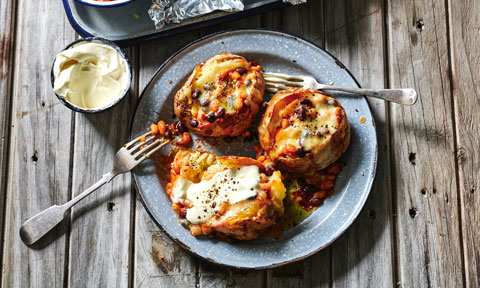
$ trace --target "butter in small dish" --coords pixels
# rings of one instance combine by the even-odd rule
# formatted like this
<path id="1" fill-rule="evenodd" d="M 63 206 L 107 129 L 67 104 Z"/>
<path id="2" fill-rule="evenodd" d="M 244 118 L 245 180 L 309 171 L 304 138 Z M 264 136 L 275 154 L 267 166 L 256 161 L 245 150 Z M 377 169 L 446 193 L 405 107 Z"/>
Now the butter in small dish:
<path id="1" fill-rule="evenodd" d="M 131 80 L 131 74 L 128 62 L 122 51 L 112 42 L 97 38 L 86 38 L 70 44 L 66 49 L 57 54 L 52 70 L 53 90 L 62 103 L 73 110 L 86 113 L 92 113 L 102 111 L 111 107 L 120 101 L 124 96 L 129 88 Z"/>

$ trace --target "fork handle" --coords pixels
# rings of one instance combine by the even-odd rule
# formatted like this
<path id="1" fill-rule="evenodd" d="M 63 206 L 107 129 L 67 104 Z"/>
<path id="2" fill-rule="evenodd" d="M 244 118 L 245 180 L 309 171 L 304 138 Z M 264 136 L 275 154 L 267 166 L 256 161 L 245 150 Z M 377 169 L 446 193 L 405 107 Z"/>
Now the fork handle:
<path id="1" fill-rule="evenodd" d="M 62 206 L 63 207 L 64 207 L 66 211 L 72 207 L 87 196 L 100 187 L 109 182 L 118 174 L 115 174 L 111 172 L 108 173 L 103 175 L 101 179 L 84 191 L 80 194 L 76 196 Z"/>
<path id="2" fill-rule="evenodd" d="M 376 98 L 399 104 L 406 105 L 413 105 L 417 100 L 417 94 L 415 90 L 410 88 L 404 89 L 373 89 L 351 88 L 339 87 L 324 85 L 319 85 L 319 87 L 315 87 L 319 90 L 329 90 L 347 92 L 353 93 Z"/>
<path id="3" fill-rule="evenodd" d="M 25 244 L 30 245 L 36 242 L 62 221 L 66 212 L 73 206 L 97 189 L 112 180 L 117 174 L 111 173 L 104 174 L 101 179 L 86 190 L 72 199 L 68 202 L 60 206 L 54 205 L 27 220 L 27 221 L 23 223 L 20 229 L 20 237 Z"/>

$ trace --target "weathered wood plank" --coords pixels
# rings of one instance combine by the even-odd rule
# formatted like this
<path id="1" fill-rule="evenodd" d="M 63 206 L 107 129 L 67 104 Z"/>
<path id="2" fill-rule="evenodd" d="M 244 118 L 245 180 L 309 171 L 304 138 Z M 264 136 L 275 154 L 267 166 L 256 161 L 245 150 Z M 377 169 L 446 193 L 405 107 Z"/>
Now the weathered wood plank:
<path id="1" fill-rule="evenodd" d="M 419 100 L 414 106 L 408 107 L 391 104 L 391 144 L 394 184 L 394 208 L 396 212 L 396 242 L 398 262 L 398 285 L 405 287 L 457 287 L 463 283 L 457 187 L 454 152 L 454 131 L 452 115 L 451 81 L 449 74 L 449 61 L 447 21 L 445 3 L 419 0 L 414 1 L 388 1 L 389 77 L 391 87 L 415 87 L 419 95 Z"/>
<path id="2" fill-rule="evenodd" d="M 467 287 L 480 287 L 480 196 L 480 116 L 479 112 L 480 106 L 480 52 L 478 48 L 480 44 L 479 30 L 480 26 L 480 3 L 476 1 L 449 1 L 450 7 L 450 21 L 451 35 L 450 44 L 453 51 L 453 95 L 455 110 L 455 117 L 457 141 L 457 161 L 459 169 L 459 184 L 463 242 L 465 278 Z"/>
<path id="3" fill-rule="evenodd" d="M 390 172 L 389 165 L 388 117 L 386 111 L 386 104 L 383 100 L 368 99 L 376 124 L 377 129 L 378 151 L 377 173 L 374 184 L 364 208 L 354 223 L 341 238 L 332 244 L 332 277 L 333 287 L 391 287 L 394 282 L 394 270 L 392 254 L 393 248 L 391 209 L 391 189 L 389 181 Z M 386 87 L 384 66 L 383 7 L 383 1 L 377 0 L 373 1 L 365 0 L 361 1 L 341 0 L 341 1 L 325 1 L 326 49 L 338 58 L 353 74 L 362 87 L 381 88 Z M 358 121 L 362 115 L 352 115 L 349 121 Z"/>
<path id="4" fill-rule="evenodd" d="M 197 262 L 195 258 L 169 239 L 156 225 L 148 214 L 140 200 L 137 200 L 135 204 L 135 221 L 134 274 L 133 283 L 134 287 L 194 287 L 196 283 L 196 274 Z M 139 46 L 139 66 L 140 68 L 138 80 L 140 92 L 142 91 L 160 65 L 172 54 L 177 50 L 192 41 L 198 38 L 198 32 L 194 32 L 171 37 L 167 40 L 163 39 Z M 164 119 L 165 121 L 172 122 L 172 119 Z"/>
<path id="5" fill-rule="evenodd" d="M 262 22 L 265 28 L 277 29 L 304 38 L 324 48 L 325 42 L 324 35 L 325 31 L 324 20 L 324 6 L 325 1 L 308 1 L 307 3 L 297 6 L 285 8 L 281 10 L 268 13 L 263 17 Z M 331 280 L 331 273 L 330 248 L 327 248 L 322 251 L 302 261 L 290 264 L 267 271 L 267 287 L 329 287 Z"/>
<path id="6" fill-rule="evenodd" d="M 221 266 L 213 264 L 203 260 L 199 260 L 199 280 L 198 287 L 208 288 L 225 287 L 247 287 L 252 288 L 259 287 L 263 287 L 264 275 L 263 271 L 253 271 L 225 268 Z"/>
<path id="7" fill-rule="evenodd" d="M 3 220 L 6 189 L 7 162 L 8 156 L 7 152 L 9 129 L 10 106 L 11 98 L 11 89 L 10 85 L 12 78 L 12 66 L 13 54 L 11 50 L 13 46 L 14 35 L 13 31 L 14 21 L 14 1 L 0 1 L 0 196 L 0 239 L 3 239 Z M 0 250 L 0 259 L 1 259 L 3 251 Z"/>
<path id="8" fill-rule="evenodd" d="M 68 193 L 70 157 L 71 122 L 72 112 L 58 101 L 51 90 L 50 77 L 51 62 L 57 53 L 73 40 L 75 35 L 63 13 L 62 3 L 58 1 L 27 1 L 19 0 L 17 4 L 19 8 L 16 17 L 16 38 L 15 43 L 12 92 L 12 116 L 5 218 L 5 231 L 3 247 L 4 252 L 2 267 L 2 287 L 41 287 L 45 285 L 59 287 L 64 284 L 65 240 L 65 225 L 60 226 L 32 248 L 25 246 L 19 238 L 19 226 L 28 218 L 52 205 L 66 202 L 69 197 Z"/>
<path id="9" fill-rule="evenodd" d="M 331 281 L 331 262 L 330 260 L 331 250 L 329 247 L 304 260 L 269 270 L 267 270 L 267 287 L 330 287 Z"/>
<path id="10" fill-rule="evenodd" d="M 139 199 L 136 206 L 135 247 L 135 264 L 134 287 L 163 287 L 167 288 L 176 287 L 196 287 L 196 259 L 171 240 L 170 238 L 159 229 L 148 214 Z"/>
<path id="11" fill-rule="evenodd" d="M 69 282 L 69 287 L 127 287 L 129 283 L 129 251 L 130 237 L 133 214 L 131 201 L 135 199 L 132 194 L 132 186 L 130 172 L 119 176 L 82 201 L 78 207 L 73 208 L 71 216 Z M 130 124 L 137 99 L 134 83 L 132 83 L 131 91 L 119 104 L 107 111 L 96 114 L 86 114 L 76 113 L 75 120 L 72 191 L 73 197 L 79 194 L 89 187 L 112 169 L 115 153 L 128 141 Z M 134 48 L 130 48 L 129 53 L 134 78 L 136 65 Z"/>

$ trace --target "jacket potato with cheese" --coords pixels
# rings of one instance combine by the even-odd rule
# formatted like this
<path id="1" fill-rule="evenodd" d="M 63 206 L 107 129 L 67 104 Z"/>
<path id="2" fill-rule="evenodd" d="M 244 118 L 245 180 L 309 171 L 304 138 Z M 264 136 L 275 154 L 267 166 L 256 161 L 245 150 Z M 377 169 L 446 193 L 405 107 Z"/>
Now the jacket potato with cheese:
<path id="1" fill-rule="evenodd" d="M 264 166 L 259 162 L 250 158 L 230 156 L 218 157 L 208 152 L 194 152 L 183 150 L 177 153 L 171 167 L 171 180 L 167 187 L 167 192 L 172 202 L 172 208 L 179 215 L 180 223 L 189 229 L 192 235 L 208 235 L 224 240 L 232 239 L 247 240 L 256 238 L 263 232 L 273 225 L 284 212 L 283 201 L 286 191 L 279 171 L 270 172 L 266 176 Z"/>
<path id="2" fill-rule="evenodd" d="M 258 133 L 261 145 L 266 154 L 273 162 L 276 168 L 291 173 L 304 173 L 308 171 L 323 169 L 337 160 L 348 147 L 350 140 L 350 128 L 345 111 L 337 100 L 325 93 L 310 89 L 295 88 L 277 92 L 268 103 L 267 107 L 258 127 Z"/>
<path id="3" fill-rule="evenodd" d="M 243 57 L 231 54 L 219 54 L 205 61 L 196 67 L 184 85 L 175 95 L 174 106 L 175 113 L 182 123 L 195 133 L 203 136 L 222 137 L 239 135 L 247 129 L 255 119 L 262 101 L 265 88 L 265 84 L 261 66 L 254 62 L 249 62 Z"/>

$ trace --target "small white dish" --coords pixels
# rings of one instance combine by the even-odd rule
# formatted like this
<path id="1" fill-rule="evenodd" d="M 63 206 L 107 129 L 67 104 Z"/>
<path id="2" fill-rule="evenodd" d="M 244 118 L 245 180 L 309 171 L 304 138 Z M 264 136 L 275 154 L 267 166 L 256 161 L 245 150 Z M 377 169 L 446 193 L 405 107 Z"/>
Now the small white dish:
<path id="1" fill-rule="evenodd" d="M 76 0 L 77 2 L 91 6 L 98 7 L 114 7 L 123 5 L 127 4 L 131 2 L 131 0 L 111 0 L 107 1 L 89 0 Z"/>
<path id="2" fill-rule="evenodd" d="M 131 72 L 131 67 L 128 60 L 126 56 L 119 46 L 112 42 L 102 38 L 96 37 L 90 37 L 86 38 L 80 39 L 71 43 L 61 51 L 64 51 L 76 45 L 83 42 L 98 42 L 102 44 L 106 45 L 112 48 L 118 52 L 121 57 L 126 63 L 126 81 L 125 86 L 119 96 L 115 98 L 115 100 L 108 104 L 104 106 L 96 108 L 84 108 L 73 104 L 63 97 L 54 92 L 57 97 L 60 101 L 63 104 L 74 111 L 88 114 L 101 112 L 106 110 L 114 106 L 120 102 L 125 96 L 130 88 L 132 75 Z M 56 59 L 52 64 L 51 75 L 51 79 L 52 89 L 54 88 L 55 78 L 54 70 L 55 64 Z"/>

